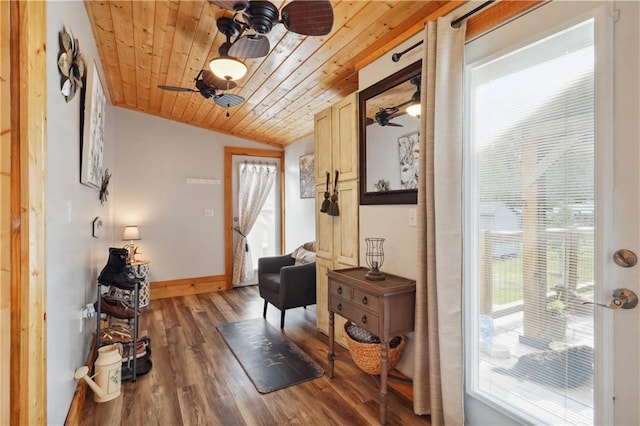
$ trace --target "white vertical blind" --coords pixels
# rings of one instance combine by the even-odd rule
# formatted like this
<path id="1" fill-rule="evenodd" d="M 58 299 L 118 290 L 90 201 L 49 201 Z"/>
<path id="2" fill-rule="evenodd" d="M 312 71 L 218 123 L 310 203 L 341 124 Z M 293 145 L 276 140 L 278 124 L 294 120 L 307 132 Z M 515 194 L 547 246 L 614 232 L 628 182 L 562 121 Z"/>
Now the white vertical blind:
<path id="1" fill-rule="evenodd" d="M 527 417 L 541 423 L 558 424 L 593 424 L 593 307 L 581 302 L 593 300 L 595 203 L 594 182 L 594 22 L 590 19 L 496 58 L 468 66 L 470 136 L 470 209 L 475 250 L 475 315 L 478 349 L 474 368 L 474 389 L 499 405 L 516 407 Z"/>

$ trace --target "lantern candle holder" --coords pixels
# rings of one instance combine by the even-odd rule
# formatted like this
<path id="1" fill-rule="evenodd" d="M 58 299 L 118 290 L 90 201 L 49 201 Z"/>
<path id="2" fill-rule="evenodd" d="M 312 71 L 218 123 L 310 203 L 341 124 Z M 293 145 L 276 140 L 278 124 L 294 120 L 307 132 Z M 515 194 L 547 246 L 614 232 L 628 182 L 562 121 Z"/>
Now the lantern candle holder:
<path id="1" fill-rule="evenodd" d="M 365 238 L 366 248 L 366 262 L 370 269 L 365 275 L 365 279 L 373 281 L 381 281 L 385 279 L 385 275 L 379 269 L 382 265 L 384 261 L 384 257 L 383 244 L 385 240 L 384 238 Z"/>

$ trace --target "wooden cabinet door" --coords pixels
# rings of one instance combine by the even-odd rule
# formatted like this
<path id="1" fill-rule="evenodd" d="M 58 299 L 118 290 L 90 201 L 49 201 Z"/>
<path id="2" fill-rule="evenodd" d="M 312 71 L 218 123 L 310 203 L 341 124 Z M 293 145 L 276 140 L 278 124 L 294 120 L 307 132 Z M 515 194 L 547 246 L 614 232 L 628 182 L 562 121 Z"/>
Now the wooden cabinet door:
<path id="1" fill-rule="evenodd" d="M 331 260 L 316 257 L 316 292 L 317 290 L 316 299 L 317 329 L 323 333 L 328 335 L 328 282 L 327 271 L 333 268 L 333 264 Z"/>
<path id="2" fill-rule="evenodd" d="M 332 109 L 328 108 L 315 115 L 314 135 L 315 149 L 315 181 L 317 185 L 326 185 L 326 172 L 330 172 L 331 182 L 333 182 L 334 167 L 332 163 L 332 157 L 333 153 L 332 148 Z"/>
<path id="3" fill-rule="evenodd" d="M 359 174 L 359 158 L 358 129 L 357 98 L 356 93 L 348 96 L 336 104 L 332 108 L 332 135 L 333 167 L 334 171 L 339 170 L 340 174 L 339 181 L 343 181 L 357 179 Z"/>
<path id="4" fill-rule="evenodd" d="M 320 211 L 320 209 L 324 200 L 325 186 L 323 185 L 316 185 L 316 210 L 315 214 L 316 236 L 316 256 L 326 259 L 332 259 L 333 255 L 333 229 L 334 217 Z"/>
<path id="5" fill-rule="evenodd" d="M 359 266 L 359 193 L 358 180 L 352 180 L 344 182 L 339 182 L 338 189 L 338 204 L 340 211 L 340 215 L 335 217 L 334 221 L 333 236 L 333 248 L 334 258 L 336 262 L 349 267 Z"/>

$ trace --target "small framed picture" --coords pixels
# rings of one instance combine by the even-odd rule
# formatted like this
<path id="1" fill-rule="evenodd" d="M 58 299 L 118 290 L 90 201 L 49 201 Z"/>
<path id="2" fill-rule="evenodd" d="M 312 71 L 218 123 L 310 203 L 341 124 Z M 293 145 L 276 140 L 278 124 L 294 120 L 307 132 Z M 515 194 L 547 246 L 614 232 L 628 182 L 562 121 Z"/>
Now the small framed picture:
<path id="1" fill-rule="evenodd" d="M 300 185 L 300 198 L 314 198 L 315 188 L 315 154 L 307 154 L 299 157 Z"/>

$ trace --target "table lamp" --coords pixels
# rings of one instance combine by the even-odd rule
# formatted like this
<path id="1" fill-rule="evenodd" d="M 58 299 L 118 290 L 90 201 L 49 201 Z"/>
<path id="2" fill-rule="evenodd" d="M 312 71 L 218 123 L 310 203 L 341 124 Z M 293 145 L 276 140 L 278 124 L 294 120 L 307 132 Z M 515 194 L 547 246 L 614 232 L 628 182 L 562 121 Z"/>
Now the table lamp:
<path id="1" fill-rule="evenodd" d="M 133 244 L 133 240 L 140 240 L 140 234 L 139 230 L 137 226 L 126 226 L 124 230 L 123 236 L 122 240 L 129 240 L 130 242 L 124 246 L 128 251 L 128 263 L 135 263 L 135 255 L 137 250 L 137 246 Z"/>

